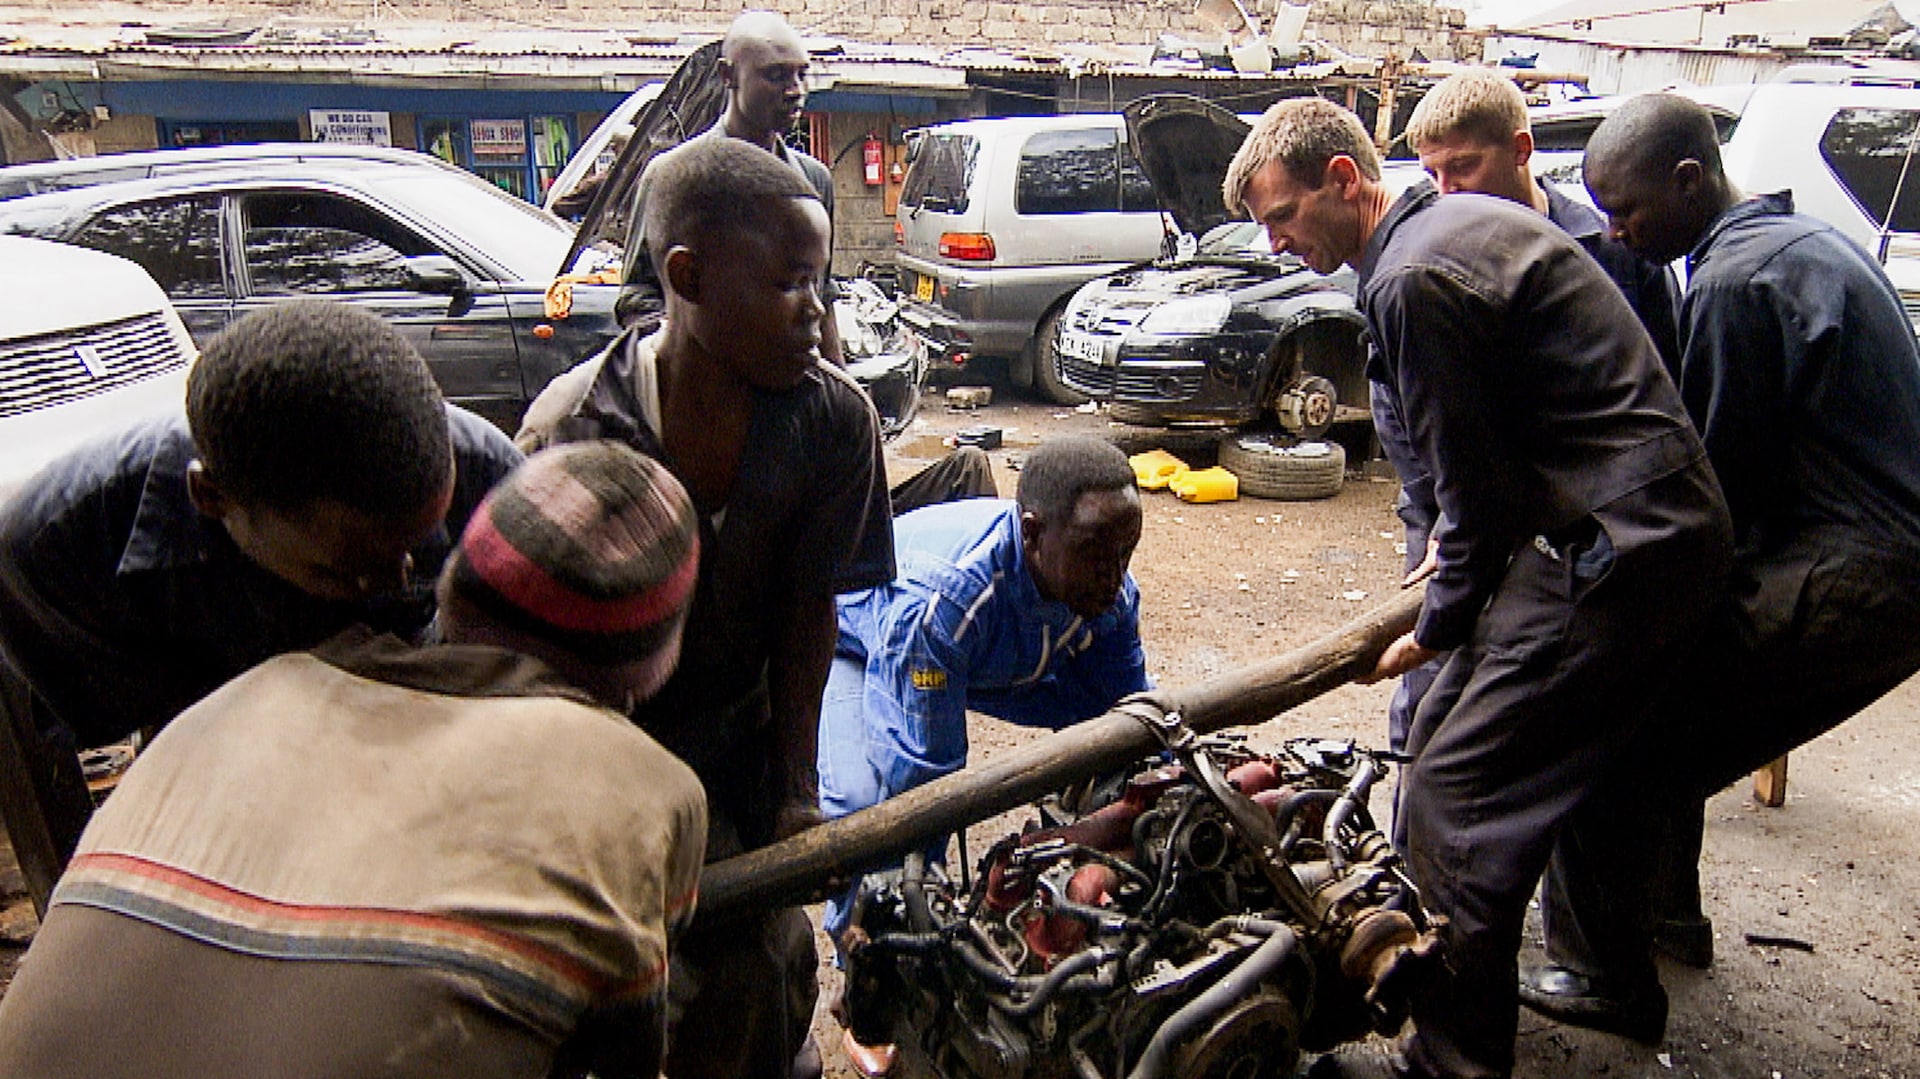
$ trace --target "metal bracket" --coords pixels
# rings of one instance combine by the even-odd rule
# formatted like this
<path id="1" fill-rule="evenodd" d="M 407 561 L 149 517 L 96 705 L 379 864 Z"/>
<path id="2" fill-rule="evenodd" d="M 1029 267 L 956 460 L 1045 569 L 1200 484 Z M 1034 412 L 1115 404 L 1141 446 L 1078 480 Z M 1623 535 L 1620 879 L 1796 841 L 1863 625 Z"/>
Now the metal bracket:
<path id="1" fill-rule="evenodd" d="M 1183 754 L 1191 750 L 1199 740 L 1199 736 L 1187 726 L 1178 710 L 1164 710 L 1146 699 L 1130 698 L 1115 705 L 1115 709 L 1136 719 L 1168 750 L 1177 754 Z"/>

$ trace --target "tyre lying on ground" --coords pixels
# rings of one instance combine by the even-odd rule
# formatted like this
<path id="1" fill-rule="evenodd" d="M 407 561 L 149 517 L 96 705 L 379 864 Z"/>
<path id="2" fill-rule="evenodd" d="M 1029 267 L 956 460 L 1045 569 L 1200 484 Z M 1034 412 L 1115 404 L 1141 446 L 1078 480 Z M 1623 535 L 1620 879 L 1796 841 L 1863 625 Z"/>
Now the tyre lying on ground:
<path id="1" fill-rule="evenodd" d="M 1219 444 L 1219 463 L 1237 476 L 1241 495 L 1277 500 L 1300 501 L 1330 498 L 1338 494 L 1345 477 L 1346 455 L 1340 443 L 1325 441 L 1302 441 L 1281 432 L 1244 432 L 1226 435 Z"/>

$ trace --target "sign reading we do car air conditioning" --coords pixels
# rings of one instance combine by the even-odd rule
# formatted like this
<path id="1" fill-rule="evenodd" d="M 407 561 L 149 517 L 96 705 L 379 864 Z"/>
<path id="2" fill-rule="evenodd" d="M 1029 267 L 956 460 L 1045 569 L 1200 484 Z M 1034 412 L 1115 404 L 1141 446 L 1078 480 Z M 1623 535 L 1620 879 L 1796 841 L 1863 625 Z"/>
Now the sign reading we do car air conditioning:
<path id="1" fill-rule="evenodd" d="M 392 146 L 389 112 L 382 111 L 312 109 L 310 115 L 313 142 L 323 142 L 383 146 Z"/>

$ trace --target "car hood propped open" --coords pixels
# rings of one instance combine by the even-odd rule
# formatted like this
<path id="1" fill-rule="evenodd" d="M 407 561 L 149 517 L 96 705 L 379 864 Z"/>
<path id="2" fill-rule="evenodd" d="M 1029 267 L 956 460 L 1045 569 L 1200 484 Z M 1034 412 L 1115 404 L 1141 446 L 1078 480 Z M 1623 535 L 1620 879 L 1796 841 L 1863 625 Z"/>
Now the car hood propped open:
<path id="1" fill-rule="evenodd" d="M 1221 188 L 1230 162 L 1251 127 L 1239 117 L 1205 100 L 1184 94 L 1162 94 L 1139 98 L 1122 109 L 1132 150 L 1152 185 L 1160 204 L 1182 231 L 1200 237 L 1213 228 L 1236 218 L 1226 210 Z"/>
<path id="2" fill-rule="evenodd" d="M 655 157 L 710 128 L 723 115 L 727 93 L 718 73 L 721 41 L 715 40 L 699 47 L 681 63 L 658 96 L 644 107 L 634 121 L 634 133 L 585 211 L 569 253 L 557 272 L 563 274 L 572 271 L 583 250 L 602 243 L 622 248 L 626 241 L 634 188 L 646 167 Z"/>

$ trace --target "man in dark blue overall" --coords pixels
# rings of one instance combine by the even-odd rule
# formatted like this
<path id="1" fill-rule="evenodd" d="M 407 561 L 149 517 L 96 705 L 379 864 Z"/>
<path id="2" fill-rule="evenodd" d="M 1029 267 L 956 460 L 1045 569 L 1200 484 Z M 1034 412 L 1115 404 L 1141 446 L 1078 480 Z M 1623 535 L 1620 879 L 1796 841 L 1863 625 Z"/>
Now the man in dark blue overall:
<path id="1" fill-rule="evenodd" d="M 1373 677 L 1394 677 L 1447 650 L 1454 652 L 1415 716 L 1403 800 L 1409 862 L 1428 907 L 1447 918 L 1445 969 L 1414 996 L 1414 1031 L 1398 1044 L 1359 1043 L 1315 1061 L 1315 1075 L 1507 1077 L 1511 1074 L 1517 1018 L 1517 957 L 1526 906 L 1563 826 L 1589 810 L 1590 795 L 1620 766 L 1656 692 L 1703 624 L 1730 562 L 1731 530 L 1722 496 L 1655 347 L 1615 286 L 1572 238 L 1534 211 L 1499 198 L 1441 197 L 1425 184 L 1395 200 L 1380 181 L 1378 159 L 1365 129 L 1351 113 L 1317 97 L 1278 103 L 1255 126 L 1230 167 L 1224 193 L 1229 207 L 1247 206 L 1279 251 L 1295 251 L 1320 273 L 1348 263 L 1358 271 L 1360 304 L 1378 348 L 1376 377 L 1397 389 L 1416 451 L 1431 469 L 1439 508 L 1438 561 L 1416 629 L 1387 648 Z"/>
<path id="2" fill-rule="evenodd" d="M 1724 175 L 1711 119 L 1699 105 L 1673 95 L 1646 95 L 1622 105 L 1594 134 L 1586 159 L 1586 181 L 1617 236 L 1652 259 L 1688 258 L 1689 281 L 1681 309 L 1681 393 L 1723 486 L 1736 530 L 1736 557 L 1728 591 L 1687 674 L 1658 711 L 1659 745 L 1642 757 L 1652 769 L 1562 844 L 1544 894 L 1550 965 L 1529 975 L 1521 994 L 1528 1006 L 1565 1021 L 1657 1040 L 1666 1002 L 1648 950 L 1649 858 L 1697 862 L 1705 797 L 1848 718 L 1920 670 L 1920 351 L 1897 292 L 1868 254 L 1833 228 L 1793 212 L 1788 192 L 1746 198 Z"/>

